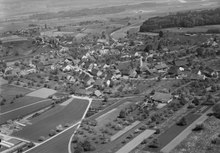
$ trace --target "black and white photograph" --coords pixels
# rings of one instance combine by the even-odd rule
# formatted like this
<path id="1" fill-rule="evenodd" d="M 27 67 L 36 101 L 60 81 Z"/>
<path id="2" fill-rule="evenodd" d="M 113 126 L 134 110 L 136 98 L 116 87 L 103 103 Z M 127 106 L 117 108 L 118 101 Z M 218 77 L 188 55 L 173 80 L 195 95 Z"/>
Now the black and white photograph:
<path id="1" fill-rule="evenodd" d="M 0 0 L 0 153 L 220 153 L 220 0 Z"/>

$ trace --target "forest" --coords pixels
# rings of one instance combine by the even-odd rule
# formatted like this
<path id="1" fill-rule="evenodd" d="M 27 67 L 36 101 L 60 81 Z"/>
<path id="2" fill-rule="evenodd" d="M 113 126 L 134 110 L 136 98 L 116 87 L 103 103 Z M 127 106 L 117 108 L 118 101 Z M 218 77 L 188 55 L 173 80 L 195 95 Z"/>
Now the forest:
<path id="1" fill-rule="evenodd" d="M 150 18 L 143 23 L 140 27 L 140 32 L 148 32 L 153 31 L 159 29 L 165 28 L 180 27 L 191 27 L 207 25 L 213 25 L 220 24 L 220 8 L 215 8 L 217 9 L 201 10 L 191 11 L 183 12 L 179 12 L 174 14 L 166 15 L 168 16 L 156 17 Z"/>

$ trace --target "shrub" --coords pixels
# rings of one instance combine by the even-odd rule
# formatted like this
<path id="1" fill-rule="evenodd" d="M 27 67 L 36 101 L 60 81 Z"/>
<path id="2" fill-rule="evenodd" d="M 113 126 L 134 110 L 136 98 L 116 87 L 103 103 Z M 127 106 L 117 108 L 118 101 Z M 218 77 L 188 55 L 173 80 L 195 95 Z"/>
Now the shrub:
<path id="1" fill-rule="evenodd" d="M 219 145 L 220 143 L 220 137 L 216 137 L 212 139 L 211 142 L 213 144 Z"/>
<path id="2" fill-rule="evenodd" d="M 219 102 L 212 108 L 214 109 L 212 109 L 215 116 L 215 117 L 220 118 L 220 102 Z"/>
<path id="3" fill-rule="evenodd" d="M 49 136 L 54 136 L 56 133 L 56 131 L 52 129 L 51 131 L 50 129 Z"/>
<path id="4" fill-rule="evenodd" d="M 41 142 L 46 140 L 47 139 L 43 136 L 40 136 L 38 140 L 39 141 Z"/>
<path id="5" fill-rule="evenodd" d="M 154 139 L 149 145 L 148 147 L 151 148 L 158 148 L 159 146 L 158 140 L 156 139 Z"/>
<path id="6" fill-rule="evenodd" d="M 195 105 L 193 104 L 191 104 L 186 108 L 190 109 L 195 108 Z"/>
<path id="7" fill-rule="evenodd" d="M 90 141 L 86 140 L 82 143 L 82 146 L 85 152 L 86 151 L 94 151 L 96 149 L 95 146 L 92 145 Z"/>
<path id="8" fill-rule="evenodd" d="M 175 124 L 179 126 L 183 126 L 187 125 L 187 121 L 186 121 L 185 117 L 183 117 Z"/>
<path id="9" fill-rule="evenodd" d="M 200 131 L 204 129 L 204 124 L 202 123 L 197 123 L 195 127 L 195 128 L 192 129 L 192 131 Z"/>
<path id="10" fill-rule="evenodd" d="M 159 134 L 160 133 L 160 129 L 155 129 L 157 130 L 153 133 L 155 134 Z"/>

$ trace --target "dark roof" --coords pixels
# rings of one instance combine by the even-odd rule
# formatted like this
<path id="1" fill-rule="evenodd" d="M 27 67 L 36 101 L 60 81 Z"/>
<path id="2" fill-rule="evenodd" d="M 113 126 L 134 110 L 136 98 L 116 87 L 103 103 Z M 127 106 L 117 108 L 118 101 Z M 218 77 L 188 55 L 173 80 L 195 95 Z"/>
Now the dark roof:
<path id="1" fill-rule="evenodd" d="M 178 73 L 178 67 L 176 66 L 172 66 L 168 69 L 167 73 L 168 71 L 168 74 L 175 75 L 179 74 Z"/>
<path id="2" fill-rule="evenodd" d="M 175 63 L 175 65 L 179 67 L 184 66 L 185 66 L 189 63 L 188 62 L 187 60 L 176 60 Z"/>
<path id="3" fill-rule="evenodd" d="M 172 100 L 172 95 L 168 93 L 155 92 L 155 93 L 152 97 L 152 99 L 157 101 L 164 102 L 168 102 L 171 98 Z"/>
<path id="4" fill-rule="evenodd" d="M 93 68 L 91 72 L 91 74 L 96 76 L 99 70 L 94 68 Z"/>
<path id="5" fill-rule="evenodd" d="M 103 80 L 101 79 L 99 79 L 95 81 L 94 85 L 97 86 L 102 86 L 103 84 Z"/>
<path id="6" fill-rule="evenodd" d="M 130 61 L 126 61 L 124 62 L 119 62 L 117 68 L 120 70 L 129 69 L 130 65 L 131 67 L 131 62 Z"/>

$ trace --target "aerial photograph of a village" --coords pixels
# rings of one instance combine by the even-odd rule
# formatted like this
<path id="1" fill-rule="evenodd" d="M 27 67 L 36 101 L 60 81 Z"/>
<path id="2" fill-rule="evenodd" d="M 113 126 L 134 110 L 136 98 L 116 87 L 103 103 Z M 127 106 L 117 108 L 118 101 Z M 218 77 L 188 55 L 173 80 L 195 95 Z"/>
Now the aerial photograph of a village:
<path id="1" fill-rule="evenodd" d="M 220 153 L 220 0 L 0 0 L 0 153 Z"/>

